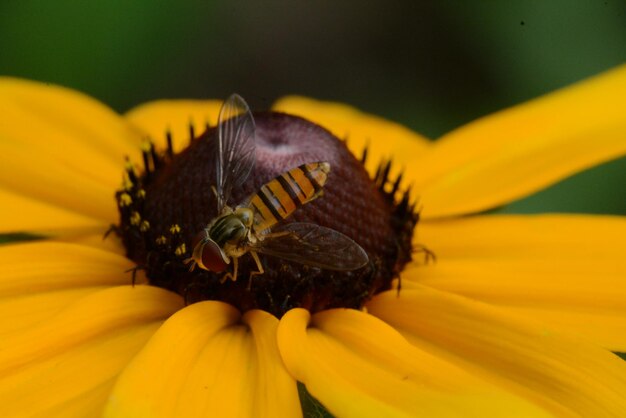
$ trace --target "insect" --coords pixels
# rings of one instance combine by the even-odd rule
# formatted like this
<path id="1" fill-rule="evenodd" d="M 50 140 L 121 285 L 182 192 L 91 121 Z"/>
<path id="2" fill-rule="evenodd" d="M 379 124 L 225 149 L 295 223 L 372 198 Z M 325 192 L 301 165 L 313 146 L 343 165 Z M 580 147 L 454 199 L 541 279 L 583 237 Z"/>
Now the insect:
<path id="1" fill-rule="evenodd" d="M 356 242 L 338 231 L 311 223 L 281 223 L 299 207 L 321 196 L 330 168 L 329 162 L 314 162 L 301 165 L 282 174 L 264 185 L 254 194 L 235 206 L 228 205 L 232 190 L 242 185 L 248 177 L 255 164 L 255 123 L 247 103 L 238 95 L 234 94 L 224 102 L 218 118 L 218 133 L 215 148 L 216 183 L 213 189 L 217 202 L 217 216 L 201 231 L 196 235 L 192 243 L 192 256 L 185 261 L 191 264 L 190 270 L 196 267 L 221 274 L 232 263 L 232 272 L 225 273 L 221 279 L 222 283 L 229 278 L 236 281 L 238 273 L 238 259 L 248 252 L 256 263 L 257 271 L 250 272 L 250 279 L 265 272 L 258 254 L 264 254 L 320 268 L 343 271 L 355 270 L 367 264 L 369 256 Z"/>

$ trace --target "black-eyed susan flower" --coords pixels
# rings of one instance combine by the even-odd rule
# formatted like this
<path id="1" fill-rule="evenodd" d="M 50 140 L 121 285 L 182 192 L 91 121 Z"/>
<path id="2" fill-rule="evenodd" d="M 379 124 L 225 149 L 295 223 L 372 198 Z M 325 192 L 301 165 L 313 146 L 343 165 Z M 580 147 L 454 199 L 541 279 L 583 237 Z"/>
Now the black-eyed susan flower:
<path id="1" fill-rule="evenodd" d="M 249 189 L 290 165 L 289 159 L 321 157 L 332 160 L 337 177 L 329 178 L 327 193 L 298 216 L 338 229 L 361 243 L 372 260 L 367 274 L 352 273 L 351 279 L 266 258 L 269 276 L 223 283 L 206 273 L 191 280 L 179 262 L 189 255 L 188 232 L 213 216 L 202 202 L 211 197 L 210 178 L 202 177 L 203 156 L 201 131 L 216 120 L 220 102 L 160 101 L 141 106 L 121 117 L 84 95 L 61 88 L 13 79 L 0 80 L 0 232 L 27 232 L 47 239 L 0 246 L 0 416 L 106 416 L 110 417 L 235 416 L 301 416 L 297 381 L 335 416 L 520 417 L 551 416 L 626 417 L 626 364 L 610 351 L 626 351 L 626 260 L 624 254 L 625 219 L 615 216 L 550 215 L 532 216 L 479 214 L 534 192 L 576 172 L 624 154 L 626 147 L 626 68 L 620 68 L 599 77 L 477 121 L 430 142 L 400 126 L 341 105 L 288 96 L 275 104 L 275 112 L 255 116 L 267 147 Z M 325 127 L 360 156 L 368 143 L 365 165 L 374 181 L 370 183 Z M 420 204 L 419 223 L 415 208 L 404 198 L 409 183 Z M 437 263 L 423 263 L 429 250 L 436 254 Z M 116 226 L 106 239 L 101 239 L 112 223 Z"/>

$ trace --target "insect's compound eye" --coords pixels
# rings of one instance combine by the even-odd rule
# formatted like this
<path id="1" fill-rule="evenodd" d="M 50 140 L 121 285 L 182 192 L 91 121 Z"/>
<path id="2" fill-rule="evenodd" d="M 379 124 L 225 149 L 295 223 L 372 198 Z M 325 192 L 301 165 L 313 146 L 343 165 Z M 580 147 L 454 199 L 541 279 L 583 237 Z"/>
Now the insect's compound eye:
<path id="1" fill-rule="evenodd" d="M 196 234 L 191 242 L 191 247 L 195 253 L 195 249 L 199 247 L 198 246 L 203 244 L 203 242 L 210 238 L 208 238 L 208 234 L 206 230 L 202 230 L 202 231 Z"/>
<path id="2" fill-rule="evenodd" d="M 192 241 L 193 257 L 200 268 L 215 272 L 221 272 L 225 270 L 228 263 L 220 247 L 210 238 L 206 229 L 196 234 Z"/>
<path id="3" fill-rule="evenodd" d="M 227 260 L 222 250 L 214 241 L 207 239 L 204 243 L 200 243 L 201 247 L 200 258 L 201 256 L 202 266 L 207 270 L 212 271 L 218 273 L 223 272 L 226 268 L 228 264 Z"/>

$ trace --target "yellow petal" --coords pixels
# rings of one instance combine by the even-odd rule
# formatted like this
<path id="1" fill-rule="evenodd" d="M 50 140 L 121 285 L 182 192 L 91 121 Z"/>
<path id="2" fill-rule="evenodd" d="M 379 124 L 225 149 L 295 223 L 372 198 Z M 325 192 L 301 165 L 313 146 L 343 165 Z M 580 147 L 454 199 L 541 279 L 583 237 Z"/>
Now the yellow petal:
<path id="1" fill-rule="evenodd" d="M 65 208 L 63 204 L 59 206 L 40 200 L 35 199 L 1 188 L 0 190 L 0 233 L 25 232 L 48 234 L 64 234 L 70 231 L 98 228 L 102 228 L 106 223 L 96 217 L 91 217 Z"/>
<path id="2" fill-rule="evenodd" d="M 547 215 L 486 215 L 419 223 L 417 230 L 417 240 L 433 250 L 437 256 L 448 259 L 505 257 L 503 258 L 554 257 L 576 259 L 586 255 L 589 260 L 615 259 L 616 255 L 623 254 L 623 248 L 620 244 L 626 227 L 626 217 L 564 214 L 551 214 Z"/>
<path id="3" fill-rule="evenodd" d="M 486 216 L 426 223 L 419 226 L 419 239 L 437 254 L 437 263 L 407 269 L 403 277 L 404 283 L 413 280 L 426 285 L 491 303 L 539 320 L 561 331 L 580 334 L 609 349 L 619 351 L 626 350 L 626 259 L 622 242 L 626 233 L 626 217 L 561 215 L 513 216 Z"/>
<path id="4" fill-rule="evenodd" d="M 95 286 L 111 286 L 131 283 L 131 274 L 127 271 L 134 267 L 134 263 L 122 256 L 111 252 L 90 247 L 74 244 L 44 241 L 15 244 L 0 246 L 0 263 L 2 270 L 0 277 L 0 297 L 7 297 L 56 290 Z"/>
<path id="5" fill-rule="evenodd" d="M 52 239 L 53 241 L 78 244 L 85 246 L 93 247 L 124 256 L 127 254 L 120 237 L 119 237 L 113 232 L 106 234 L 107 228 L 101 228 L 94 233 L 92 232 L 73 234 L 69 233 Z"/>
<path id="6" fill-rule="evenodd" d="M 143 104 L 130 110 L 125 116 L 128 121 L 142 130 L 160 149 L 164 149 L 166 145 L 166 132 L 171 132 L 175 151 L 179 151 L 187 146 L 190 140 L 190 125 L 194 127 L 195 136 L 202 134 L 206 129 L 207 124 L 216 125 L 218 116 L 222 101 L 218 100 L 160 100 Z"/>
<path id="7" fill-rule="evenodd" d="M 616 356 L 607 351 L 578 339 L 560 336 L 542 323 L 522 320 L 499 309 L 471 300 L 422 287 L 417 290 L 403 290 L 398 298 L 396 291 L 385 292 L 376 296 L 367 306 L 370 313 L 380 318 L 401 332 L 415 344 L 466 367 L 478 374 L 499 383 L 517 393 L 552 409 L 560 416 L 567 409 L 571 415 L 590 417 L 626 417 L 626 364 Z"/>
<path id="8" fill-rule="evenodd" d="M 626 154 L 626 113 L 626 65 L 601 75 L 548 95 L 483 118 L 458 129 L 439 139 L 430 151 L 415 159 L 407 174 L 418 179 L 416 184 L 421 196 L 424 217 L 428 218 L 449 216 L 486 210 L 512 201 L 535 192 L 580 171 Z"/>
<path id="9" fill-rule="evenodd" d="M 256 393 L 254 398 L 255 408 L 258 412 L 252 415 L 270 417 L 287 416 L 295 418 L 301 416 L 300 403 L 294 378 L 287 373 L 279 353 L 276 336 L 279 322 L 275 317 L 263 311 L 255 310 L 246 312 L 243 317 L 243 321 L 251 330 L 256 348 L 257 376 L 256 381 L 253 386 Z"/>
<path id="10" fill-rule="evenodd" d="M 211 416 L 222 417 L 239 416 L 262 417 L 298 417 L 300 408 L 295 382 L 282 367 L 275 340 L 275 331 L 278 320 L 263 312 L 257 311 L 249 312 L 242 318 L 237 310 L 231 306 L 220 302 L 202 302 L 189 306 L 169 319 L 128 367 L 117 382 L 106 408 L 105 417 L 200 417 Z"/>
<path id="11" fill-rule="evenodd" d="M 182 301 L 179 296 L 158 288 L 146 286 L 126 286 L 103 290 L 79 299 L 57 315 L 38 325 L 4 337 L 0 341 L 0 393 L 2 416 L 68 416 L 69 411 L 73 411 L 79 416 L 98 416 L 116 377 L 156 330 L 163 319 L 182 307 Z"/>
<path id="12" fill-rule="evenodd" d="M 288 96 L 277 101 L 273 106 L 273 110 L 297 115 L 316 123 L 327 129 L 340 139 L 347 139 L 347 145 L 356 156 L 360 157 L 366 145 L 369 150 L 366 166 L 371 173 L 375 172 L 378 165 L 383 158 L 387 159 L 392 158 L 396 170 L 412 165 L 417 157 L 425 153 L 430 147 L 430 141 L 401 125 L 361 111 L 349 106 L 337 103 L 327 102 L 296 96 Z"/>
<path id="13" fill-rule="evenodd" d="M 40 154 L 30 149 L 22 143 L 0 142 L 0 151 L 4 157 L 0 168 L 0 181 L 3 188 L 21 196 L 42 201 L 51 205 L 106 222 L 113 222 L 117 217 L 117 209 L 114 195 L 116 187 L 121 185 L 123 166 L 123 157 L 120 158 L 120 164 L 114 176 L 112 171 L 107 184 L 99 179 L 95 179 L 85 172 L 90 161 L 81 160 L 85 166 L 85 171 L 67 165 L 44 154 Z"/>
<path id="14" fill-rule="evenodd" d="M 4 336 L 13 332 L 20 332 L 25 329 L 28 329 L 49 319 L 60 312 L 73 302 L 90 294 L 108 288 L 105 286 L 93 286 L 73 289 L 64 289 L 56 291 L 41 292 L 0 298 L 0 338 L 4 338 Z"/>
<path id="15" fill-rule="evenodd" d="M 286 367 L 294 377 L 305 384 L 308 391 L 336 416 L 347 417 L 400 417 L 413 416 L 436 417 L 529 417 L 550 416 L 544 410 L 481 380 L 472 376 L 457 366 L 410 345 L 402 336 L 390 327 L 372 316 L 355 310 L 337 309 L 318 313 L 310 321 L 310 314 L 301 308 L 287 312 L 281 321 L 278 330 L 278 344 Z"/>
<path id="16" fill-rule="evenodd" d="M 98 102 L 72 90 L 40 83 L 9 78 L 0 78 L 0 110 L 3 116 L 3 122 L 0 126 L 0 153 L 2 160 L 0 167 L 0 181 L 4 188 L 24 196 L 36 199 L 89 216 L 110 220 L 115 219 L 114 188 L 120 184 L 125 154 L 138 159 L 141 135 L 111 110 Z"/>
<path id="17" fill-rule="evenodd" d="M 4 142 L 18 139 L 32 147 L 33 152 L 44 150 L 64 159 L 68 164 L 79 164 L 72 156 L 86 158 L 90 163 L 81 167 L 88 168 L 97 164 L 118 164 L 121 157 L 138 153 L 142 138 L 139 132 L 126 123 L 119 115 L 105 105 L 79 92 L 63 87 L 38 82 L 5 77 L 0 77 L 0 103 L 3 113 L 3 123 L 0 129 Z M 91 175 L 106 178 L 106 173 L 95 173 Z"/>

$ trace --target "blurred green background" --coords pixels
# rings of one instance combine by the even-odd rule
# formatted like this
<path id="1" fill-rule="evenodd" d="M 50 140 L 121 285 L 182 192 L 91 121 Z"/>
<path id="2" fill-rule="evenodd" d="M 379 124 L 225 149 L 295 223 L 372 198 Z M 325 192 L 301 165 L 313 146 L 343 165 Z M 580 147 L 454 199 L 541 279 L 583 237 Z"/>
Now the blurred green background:
<path id="1" fill-rule="evenodd" d="M 345 102 L 402 123 L 432 138 L 482 115 L 518 103 L 626 62 L 626 1 L 557 0 L 499 1 L 276 1 L 149 1 L 145 0 L 73 1 L 4 0 L 0 6 L 0 73 L 61 84 L 83 91 L 121 111 L 148 100 L 171 97 L 222 98 L 235 91 L 243 95 L 255 109 L 268 108 L 275 98 L 292 93 Z M 503 210 L 509 212 L 533 212 L 556 211 L 626 214 L 626 159 L 621 159 L 576 176 Z"/>

